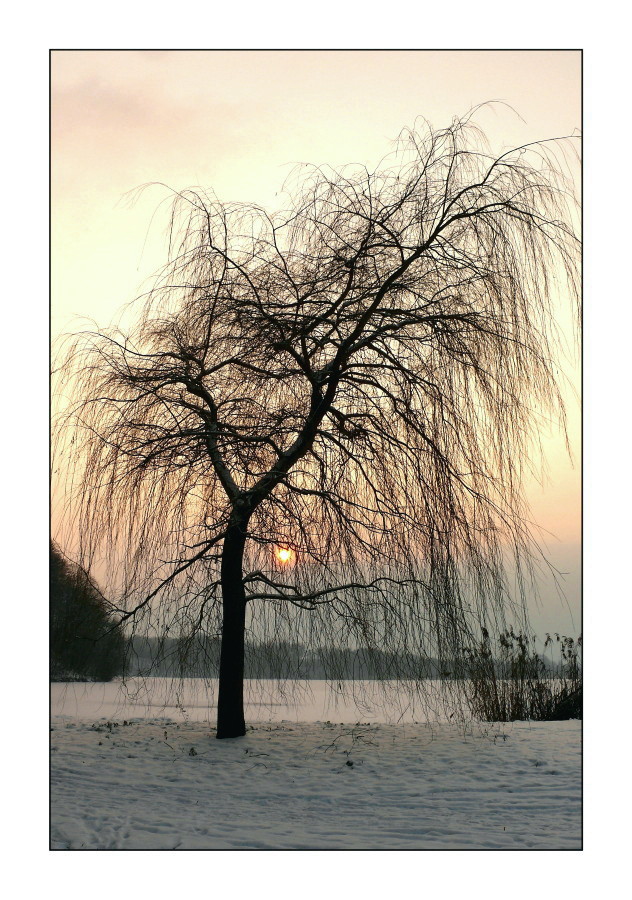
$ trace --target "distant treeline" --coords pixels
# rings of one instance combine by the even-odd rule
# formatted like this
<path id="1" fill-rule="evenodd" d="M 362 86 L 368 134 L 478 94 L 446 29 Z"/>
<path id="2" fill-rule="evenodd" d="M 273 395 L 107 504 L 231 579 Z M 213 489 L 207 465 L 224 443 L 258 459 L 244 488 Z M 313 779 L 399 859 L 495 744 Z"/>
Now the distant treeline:
<path id="1" fill-rule="evenodd" d="M 464 659 L 441 665 L 437 659 L 366 648 L 326 648 L 308 649 L 300 644 L 286 641 L 259 643 L 246 641 L 245 654 L 245 677 L 263 679 L 387 680 L 391 679 L 456 678 L 469 677 L 469 667 Z M 220 637 L 198 635 L 189 639 L 146 637 L 136 635 L 129 640 L 126 670 L 127 676 L 150 675 L 176 677 L 217 677 L 219 669 Z M 543 660 L 543 666 L 548 670 L 549 664 Z"/>
<path id="2" fill-rule="evenodd" d="M 220 636 L 199 634 L 186 638 L 133 635 L 127 638 L 111 613 L 111 608 L 94 581 L 83 569 L 68 559 L 51 542 L 50 559 L 50 675 L 52 681 L 83 680 L 109 680 L 116 676 L 217 677 L 219 672 Z M 448 662 L 409 653 L 368 648 L 321 647 L 311 650 L 297 642 L 280 640 L 265 642 L 245 641 L 245 677 L 253 679 L 298 680 L 321 679 L 334 680 L 372 680 L 446 678 L 471 678 L 473 669 L 479 673 L 482 659 L 490 678 L 513 678 L 517 662 L 522 661 L 525 654 L 508 653 L 507 647 L 514 646 L 501 636 L 500 646 L 493 649 L 485 640 L 478 649 L 465 650 L 461 659 Z M 560 671 L 548 660 L 530 651 L 529 664 L 537 667 L 543 678 L 554 676 Z M 566 644 L 562 643 L 564 665 L 568 667 Z"/>
<path id="3" fill-rule="evenodd" d="M 261 643 L 247 641 L 245 651 L 245 678 L 296 679 L 386 679 L 398 677 L 425 678 L 438 676 L 439 669 L 436 660 L 405 657 L 397 653 L 366 649 L 328 648 L 307 649 L 300 644 L 285 641 Z M 220 638 L 197 636 L 188 640 L 178 639 L 134 636 L 129 641 L 127 675 L 154 675 L 178 677 L 217 677 L 219 669 Z"/>

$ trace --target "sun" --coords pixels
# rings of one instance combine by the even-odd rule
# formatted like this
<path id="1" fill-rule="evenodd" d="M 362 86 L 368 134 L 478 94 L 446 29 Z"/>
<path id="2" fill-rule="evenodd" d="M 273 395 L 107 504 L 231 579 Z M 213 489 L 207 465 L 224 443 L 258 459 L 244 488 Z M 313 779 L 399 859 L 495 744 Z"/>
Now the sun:
<path id="1" fill-rule="evenodd" d="M 283 564 L 287 564 L 293 561 L 295 555 L 293 550 L 289 548 L 285 547 L 277 547 L 275 550 L 275 554 L 278 560 Z"/>

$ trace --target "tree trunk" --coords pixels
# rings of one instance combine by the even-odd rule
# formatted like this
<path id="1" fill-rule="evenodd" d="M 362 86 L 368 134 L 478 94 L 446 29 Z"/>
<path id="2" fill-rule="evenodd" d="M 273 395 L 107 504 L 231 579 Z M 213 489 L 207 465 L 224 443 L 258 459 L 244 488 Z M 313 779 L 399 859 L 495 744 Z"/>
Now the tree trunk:
<path id="1" fill-rule="evenodd" d="M 223 616 L 219 679 L 217 739 L 238 737 L 245 735 L 245 725 L 243 705 L 244 651 L 246 598 L 243 583 L 242 568 L 247 522 L 230 524 L 223 546 L 221 569 Z"/>

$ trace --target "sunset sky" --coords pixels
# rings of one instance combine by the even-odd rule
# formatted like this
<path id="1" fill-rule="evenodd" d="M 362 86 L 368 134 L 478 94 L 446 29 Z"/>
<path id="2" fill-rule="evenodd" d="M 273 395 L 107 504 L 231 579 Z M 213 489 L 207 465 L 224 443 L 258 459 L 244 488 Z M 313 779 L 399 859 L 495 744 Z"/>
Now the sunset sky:
<path id="1" fill-rule="evenodd" d="M 176 189 L 200 185 L 213 190 L 221 200 L 253 202 L 274 210 L 282 183 L 296 162 L 375 165 L 389 151 L 399 131 L 420 116 L 439 128 L 486 100 L 505 101 L 480 111 L 476 119 L 497 152 L 531 141 L 579 133 L 581 126 L 581 54 L 575 51 L 89 51 L 55 51 L 52 55 L 52 335 L 81 328 L 85 317 L 107 326 L 120 308 L 147 287 L 147 279 L 166 259 L 164 188 L 152 187 L 131 203 L 130 192 L 145 183 L 162 183 Z M 546 436 L 549 481 L 528 488 L 536 522 L 547 531 L 546 544 L 553 562 L 568 575 L 566 590 L 574 621 L 550 591 L 545 610 L 533 617 L 535 628 L 578 633 L 580 506 L 579 397 L 567 392 L 570 436 L 575 459 L 571 465 L 559 433 Z M 578 392 L 578 363 L 568 360 L 567 371 Z"/>

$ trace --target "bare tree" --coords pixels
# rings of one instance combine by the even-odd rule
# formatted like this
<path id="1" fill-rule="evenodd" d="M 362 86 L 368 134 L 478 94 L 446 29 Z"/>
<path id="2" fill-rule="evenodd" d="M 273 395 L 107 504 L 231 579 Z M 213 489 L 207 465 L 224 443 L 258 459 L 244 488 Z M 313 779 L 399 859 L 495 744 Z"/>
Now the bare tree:
<path id="1" fill-rule="evenodd" d="M 537 551 L 528 526 L 522 488 L 523 472 L 537 450 L 541 415 L 555 415 L 563 425 L 563 407 L 554 372 L 558 341 L 551 307 L 557 292 L 577 299 L 577 239 L 573 230 L 574 200 L 559 167 L 561 141 L 539 142 L 494 157 L 469 115 L 443 130 L 407 130 L 376 171 L 301 167 L 291 181 L 289 210 L 270 216 L 257 206 L 227 205 L 196 189 L 175 194 L 171 215 L 169 261 L 145 299 L 137 328 L 127 335 L 115 330 L 78 334 L 67 349 L 62 373 L 74 399 L 58 426 L 59 446 L 72 451 L 67 520 L 81 537 L 82 560 L 104 559 L 119 588 L 121 622 L 160 615 L 165 628 L 180 636 L 221 631 L 217 738 L 243 735 L 244 629 L 333 646 L 342 640 L 404 660 L 422 652 L 452 662 L 476 630 L 500 622 L 511 598 L 505 572 L 511 555 L 521 586 Z"/>

